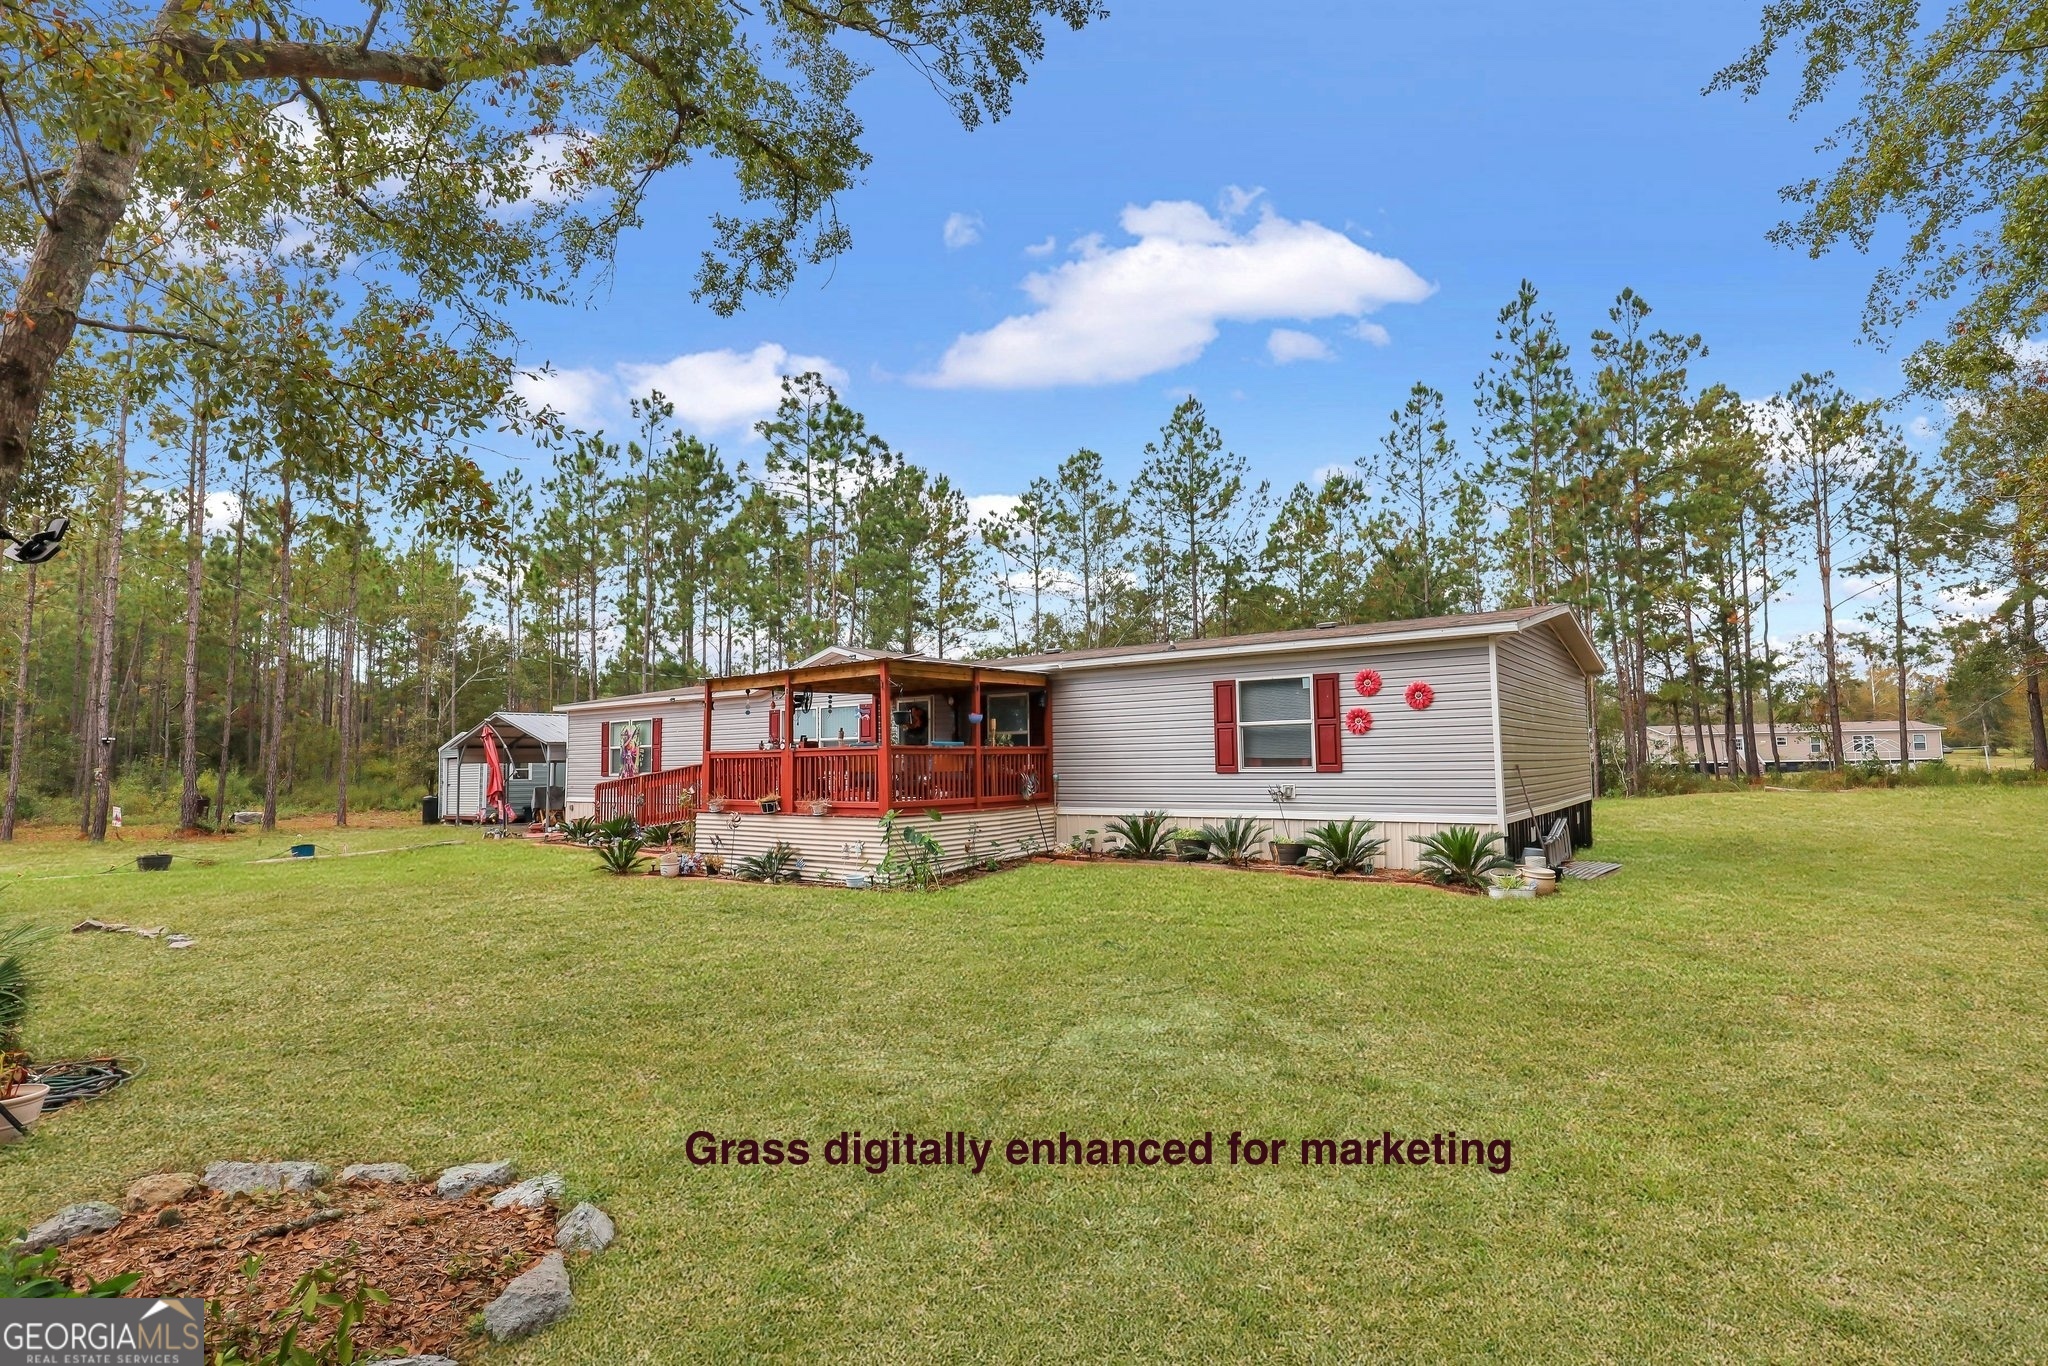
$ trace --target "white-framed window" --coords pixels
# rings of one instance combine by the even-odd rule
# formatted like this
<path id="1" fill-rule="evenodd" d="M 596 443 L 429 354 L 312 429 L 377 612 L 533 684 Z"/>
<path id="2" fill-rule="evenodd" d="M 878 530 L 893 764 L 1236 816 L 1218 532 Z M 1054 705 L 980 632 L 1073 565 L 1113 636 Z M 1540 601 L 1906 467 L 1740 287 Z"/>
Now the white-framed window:
<path id="1" fill-rule="evenodd" d="M 1244 768 L 1312 769 L 1314 765 L 1314 708 L 1312 675 L 1297 675 L 1278 678 L 1244 679 L 1237 680 L 1239 747 L 1239 764 Z"/>
<path id="2" fill-rule="evenodd" d="M 1023 691 L 988 692 L 985 698 L 986 722 L 986 743 L 992 746 L 1022 747 L 1030 744 L 1030 695 Z"/>
<path id="3" fill-rule="evenodd" d="M 1923 733 L 1915 733 L 1912 737 L 1912 751 L 1924 753 L 1928 749 L 1927 736 Z"/>
<path id="4" fill-rule="evenodd" d="M 634 775 L 643 775 L 651 771 L 653 760 L 652 749 L 653 723 L 651 718 L 606 722 L 606 761 L 605 772 L 607 776 L 624 776 L 629 740 L 635 761 L 633 769 Z"/>
<path id="5" fill-rule="evenodd" d="M 1876 751 L 1875 737 L 1867 734 L 1856 734 L 1851 737 L 1851 749 L 1853 753 L 1860 755 L 1875 755 Z"/>
<path id="6" fill-rule="evenodd" d="M 514 762 L 509 769 L 509 776 L 512 781 L 529 782 L 537 780 L 534 771 L 539 768 L 544 773 L 546 767 L 545 763 L 521 762 Z"/>
<path id="7" fill-rule="evenodd" d="M 1809 753 L 1813 756 L 1820 756 L 1823 752 L 1823 746 L 1821 741 L 1817 738 L 1809 741 Z"/>

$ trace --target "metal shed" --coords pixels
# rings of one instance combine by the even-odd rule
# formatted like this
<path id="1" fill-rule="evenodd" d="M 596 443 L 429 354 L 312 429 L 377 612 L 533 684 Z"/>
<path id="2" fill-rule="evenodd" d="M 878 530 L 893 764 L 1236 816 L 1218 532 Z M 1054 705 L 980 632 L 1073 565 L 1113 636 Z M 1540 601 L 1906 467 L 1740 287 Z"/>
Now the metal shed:
<path id="1" fill-rule="evenodd" d="M 507 800 L 517 818 L 527 820 L 563 808 L 568 732 L 567 719 L 553 713 L 494 712 L 440 747 L 437 766 L 440 812 L 443 821 L 471 821 L 481 817 L 488 771 L 482 734 L 488 725 L 511 751 L 506 759 Z"/>

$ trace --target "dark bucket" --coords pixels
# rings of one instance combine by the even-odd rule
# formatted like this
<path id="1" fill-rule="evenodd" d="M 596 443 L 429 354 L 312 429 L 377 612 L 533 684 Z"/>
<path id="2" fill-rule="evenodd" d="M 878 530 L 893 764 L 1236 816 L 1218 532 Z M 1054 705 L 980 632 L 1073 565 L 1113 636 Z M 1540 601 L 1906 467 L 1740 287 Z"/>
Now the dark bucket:
<path id="1" fill-rule="evenodd" d="M 311 843 L 292 845 L 289 850 L 290 856 L 294 858 L 312 858 L 315 854 L 315 845 Z"/>
<path id="2" fill-rule="evenodd" d="M 165 853 L 155 853 L 138 856 L 136 862 L 139 870 L 146 872 L 164 871 L 170 868 L 173 856 Z"/>

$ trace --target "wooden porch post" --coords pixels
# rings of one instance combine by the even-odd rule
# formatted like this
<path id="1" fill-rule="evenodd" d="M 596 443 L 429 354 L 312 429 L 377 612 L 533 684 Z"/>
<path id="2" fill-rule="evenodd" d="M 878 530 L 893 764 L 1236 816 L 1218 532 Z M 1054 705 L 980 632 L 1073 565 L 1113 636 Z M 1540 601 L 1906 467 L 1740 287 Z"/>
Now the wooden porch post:
<path id="1" fill-rule="evenodd" d="M 969 722 L 973 729 L 971 759 L 974 789 L 974 806 L 978 809 L 984 806 L 985 779 L 984 774 L 983 736 L 987 725 L 983 708 L 983 692 L 981 670 L 975 667 L 971 674 L 970 715 L 982 717 L 980 721 Z"/>
<path id="2" fill-rule="evenodd" d="M 697 805 L 701 807 L 712 794 L 711 785 L 712 714 L 713 708 L 713 687 L 711 679 L 707 677 L 704 684 L 702 727 L 702 740 L 700 752 L 699 787 Z"/>
<path id="3" fill-rule="evenodd" d="M 786 672 L 784 684 L 783 719 L 781 738 L 784 749 L 781 764 L 782 777 L 781 784 L 782 811 L 793 812 L 795 808 L 795 776 L 794 691 L 793 672 Z"/>
<path id="4" fill-rule="evenodd" d="M 891 729 L 893 708 L 890 693 L 889 663 L 886 657 L 878 660 L 878 694 L 876 708 L 876 731 L 878 746 L 878 765 L 877 798 L 883 811 L 893 809 L 894 801 Z"/>

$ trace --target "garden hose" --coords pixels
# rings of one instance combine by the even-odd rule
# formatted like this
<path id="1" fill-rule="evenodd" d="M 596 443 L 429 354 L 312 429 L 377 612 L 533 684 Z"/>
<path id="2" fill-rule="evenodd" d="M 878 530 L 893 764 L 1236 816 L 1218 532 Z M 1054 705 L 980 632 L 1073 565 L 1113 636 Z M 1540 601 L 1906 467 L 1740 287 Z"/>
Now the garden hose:
<path id="1" fill-rule="evenodd" d="M 43 1106 L 44 1111 L 54 1110 L 77 1101 L 95 1098 L 107 1094 L 142 1071 L 142 1063 L 110 1057 L 29 1065 L 27 1069 L 30 1080 L 48 1085 L 50 1090 Z"/>

